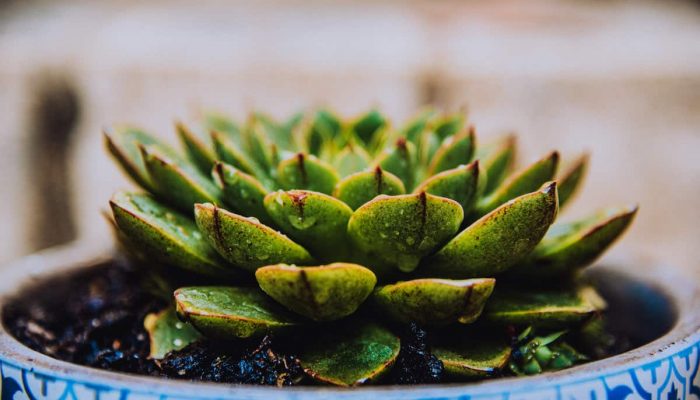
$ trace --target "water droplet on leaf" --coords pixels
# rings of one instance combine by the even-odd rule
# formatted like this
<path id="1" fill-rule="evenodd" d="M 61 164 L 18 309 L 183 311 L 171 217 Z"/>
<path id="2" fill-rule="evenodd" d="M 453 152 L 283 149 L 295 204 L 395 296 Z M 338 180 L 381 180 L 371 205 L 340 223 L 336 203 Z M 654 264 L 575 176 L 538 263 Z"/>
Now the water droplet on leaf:
<path id="1" fill-rule="evenodd" d="M 309 228 L 314 225 L 317 221 L 316 217 L 305 217 L 290 215 L 288 219 L 291 225 L 295 228 L 300 230 L 304 230 Z"/>

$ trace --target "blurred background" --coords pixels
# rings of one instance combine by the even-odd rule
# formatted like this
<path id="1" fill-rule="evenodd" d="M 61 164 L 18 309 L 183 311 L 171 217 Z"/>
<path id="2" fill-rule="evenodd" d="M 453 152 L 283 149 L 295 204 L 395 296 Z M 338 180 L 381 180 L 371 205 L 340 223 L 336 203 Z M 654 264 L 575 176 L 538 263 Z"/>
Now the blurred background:
<path id="1" fill-rule="evenodd" d="M 216 109 L 243 119 L 254 108 L 282 117 L 321 104 L 352 116 L 377 105 L 399 123 L 422 105 L 429 104 L 448 110 L 466 108 L 481 140 L 510 131 L 518 132 L 521 163 L 533 161 L 551 149 L 560 149 L 565 159 L 586 150 L 592 152 L 592 163 L 584 190 L 562 218 L 585 214 L 605 205 L 640 203 L 640 214 L 623 241 L 606 256 L 608 260 L 625 259 L 642 264 L 659 261 L 700 272 L 700 3 L 696 1 L 513 0 L 509 1 L 350 0 L 180 1 L 66 1 L 0 0 L 0 263 L 39 249 L 80 238 L 104 249 L 112 245 L 108 226 L 100 214 L 114 190 L 130 185 L 108 158 L 102 144 L 101 127 L 131 121 L 173 142 L 173 120 L 194 120 L 203 109 Z"/>

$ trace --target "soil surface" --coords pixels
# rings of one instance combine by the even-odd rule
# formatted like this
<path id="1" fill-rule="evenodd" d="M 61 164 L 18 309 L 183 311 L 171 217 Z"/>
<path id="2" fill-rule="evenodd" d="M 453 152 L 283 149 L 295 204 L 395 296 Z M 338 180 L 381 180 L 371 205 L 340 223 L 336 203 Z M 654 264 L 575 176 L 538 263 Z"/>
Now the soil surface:
<path id="1" fill-rule="evenodd" d="M 108 370 L 179 379 L 234 383 L 246 383 L 281 386 L 308 383 L 299 360 L 292 354 L 285 353 L 284 346 L 276 346 L 275 338 L 267 336 L 260 341 L 237 344 L 202 341 L 170 353 L 163 360 L 155 361 L 148 358 L 150 343 L 143 325 L 144 316 L 167 307 L 167 301 L 151 293 L 141 284 L 142 274 L 125 264 L 115 263 L 97 266 L 67 277 L 58 276 L 35 288 L 25 298 L 33 301 L 11 302 L 4 311 L 6 326 L 13 335 L 30 348 L 60 360 Z M 403 384 L 436 383 L 441 381 L 443 368 L 441 362 L 429 352 L 427 333 L 413 323 L 401 334 L 402 346 L 397 363 L 388 379 L 390 383 Z"/>

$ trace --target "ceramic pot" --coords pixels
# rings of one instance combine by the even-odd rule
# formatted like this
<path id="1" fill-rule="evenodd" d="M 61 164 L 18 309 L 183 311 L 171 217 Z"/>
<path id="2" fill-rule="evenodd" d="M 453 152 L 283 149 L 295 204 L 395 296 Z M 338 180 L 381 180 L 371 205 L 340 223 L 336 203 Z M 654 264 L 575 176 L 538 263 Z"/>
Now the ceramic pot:
<path id="1" fill-rule="evenodd" d="M 596 266 L 590 269 L 591 278 L 598 283 L 599 289 L 617 310 L 618 323 L 628 323 L 648 343 L 625 353 L 558 372 L 523 378 L 506 378 L 475 383 L 414 386 L 371 386 L 349 389 L 310 386 L 278 389 L 273 387 L 195 383 L 115 373 L 72 364 L 56 360 L 27 348 L 7 333 L 4 327 L 0 328 L 0 370 L 2 374 L 1 399 L 93 399 L 97 400 L 174 399 L 325 399 L 329 398 L 356 399 L 376 398 L 409 400 L 414 399 L 585 399 L 590 400 L 613 399 L 700 399 L 700 291 L 697 277 L 685 276 L 677 270 L 662 266 L 617 265 L 609 267 Z M 75 244 L 29 256 L 0 269 L 0 303 L 4 314 L 5 305 L 13 301 L 20 301 L 30 287 L 57 274 L 62 275 L 110 261 L 110 251 L 97 251 L 85 245 Z"/>

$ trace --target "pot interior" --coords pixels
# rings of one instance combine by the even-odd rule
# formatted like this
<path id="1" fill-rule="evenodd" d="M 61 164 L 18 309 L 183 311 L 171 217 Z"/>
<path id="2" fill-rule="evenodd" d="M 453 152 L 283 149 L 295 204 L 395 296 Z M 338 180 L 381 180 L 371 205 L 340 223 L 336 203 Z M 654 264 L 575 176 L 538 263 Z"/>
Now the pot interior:
<path id="1" fill-rule="evenodd" d="M 624 348 L 629 350 L 650 342 L 662 336 L 672 328 L 678 319 L 677 308 L 670 293 L 666 293 L 652 282 L 645 282 L 617 269 L 598 266 L 587 271 L 585 275 L 597 288 L 608 304 L 607 314 L 610 332 L 618 338 L 623 338 L 625 342 Z M 114 265 L 114 261 L 46 276 L 27 283 L 5 302 L 2 311 L 2 322 L 6 332 L 16 332 L 15 321 L 23 316 L 36 314 L 37 310 L 56 309 L 56 305 L 61 305 L 77 287 L 91 281 L 94 277 L 106 274 Z"/>
<path id="2" fill-rule="evenodd" d="M 673 303 L 671 293 L 666 293 L 653 282 L 647 282 L 615 269 L 603 267 L 597 267 L 589 270 L 586 274 L 603 297 L 608 303 L 607 311 L 609 328 L 614 335 L 628 338 L 633 348 L 646 344 L 662 336 L 671 330 L 679 318 L 677 306 Z"/>

